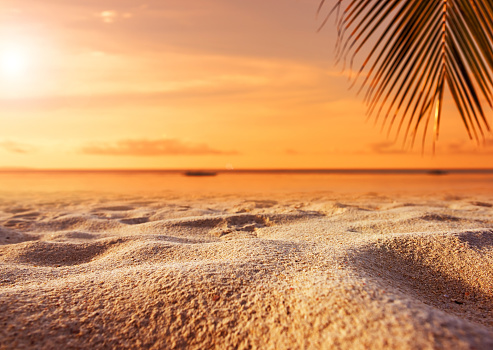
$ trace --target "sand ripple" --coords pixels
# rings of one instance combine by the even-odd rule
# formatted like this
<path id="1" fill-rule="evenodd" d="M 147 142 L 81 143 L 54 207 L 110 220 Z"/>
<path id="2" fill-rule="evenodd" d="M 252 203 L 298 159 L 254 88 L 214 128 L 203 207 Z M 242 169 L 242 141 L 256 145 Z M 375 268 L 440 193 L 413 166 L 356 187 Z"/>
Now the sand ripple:
<path id="1" fill-rule="evenodd" d="M 318 349 L 484 349 L 493 348 L 493 209 L 491 198 L 392 197 L 367 194 L 351 197 L 278 195 L 274 198 L 229 196 L 183 198 L 175 196 L 138 197 L 127 198 L 88 194 L 26 195 L 0 201 L 0 348 L 121 348 Z"/>

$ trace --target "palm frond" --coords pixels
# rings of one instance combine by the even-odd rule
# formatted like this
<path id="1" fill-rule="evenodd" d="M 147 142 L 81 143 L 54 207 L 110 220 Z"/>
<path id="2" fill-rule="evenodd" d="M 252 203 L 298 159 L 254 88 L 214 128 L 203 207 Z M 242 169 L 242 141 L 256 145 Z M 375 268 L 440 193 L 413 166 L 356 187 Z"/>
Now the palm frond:
<path id="1" fill-rule="evenodd" d="M 469 137 L 479 142 L 484 139 L 484 131 L 491 131 L 483 106 L 486 102 L 492 108 L 493 88 L 493 1 L 489 0 L 336 0 L 332 10 L 339 13 L 337 21 L 338 39 L 336 52 L 338 59 L 353 65 L 355 60 L 363 50 L 369 52 L 358 71 L 355 82 L 363 79 L 360 92 L 364 92 L 364 99 L 368 105 L 368 115 L 382 121 L 382 125 L 390 132 L 395 129 L 397 137 L 404 132 L 404 141 L 413 145 L 418 134 L 422 130 L 423 148 L 429 126 L 433 125 L 434 142 L 438 139 L 442 114 L 445 91 L 448 90 L 458 110 Z M 319 12 L 327 4 L 324 0 L 320 4 Z M 326 16 L 322 25 L 328 20 Z"/>

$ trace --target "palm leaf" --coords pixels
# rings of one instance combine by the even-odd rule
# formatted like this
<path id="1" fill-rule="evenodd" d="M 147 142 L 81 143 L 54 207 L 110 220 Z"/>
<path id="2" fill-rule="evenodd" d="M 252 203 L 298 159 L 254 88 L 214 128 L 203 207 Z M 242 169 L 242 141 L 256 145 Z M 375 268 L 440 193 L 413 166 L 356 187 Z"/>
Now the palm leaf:
<path id="1" fill-rule="evenodd" d="M 458 110 L 469 137 L 479 142 L 484 139 L 484 131 L 491 131 L 483 106 L 486 102 L 492 108 L 493 88 L 493 1 L 489 0 L 337 0 L 331 12 L 338 11 L 337 27 L 338 37 L 336 52 L 339 59 L 352 65 L 363 49 L 369 52 L 358 71 L 355 82 L 364 77 L 360 89 L 368 106 L 368 115 L 378 120 L 382 117 L 382 125 L 390 132 L 395 129 L 396 138 L 404 132 L 404 142 L 413 145 L 418 134 L 422 133 L 423 149 L 429 125 L 433 125 L 434 142 L 438 140 L 445 93 L 447 89 Z M 321 0 L 319 11 L 326 7 L 326 0 Z M 322 27 L 327 21 L 330 14 L 323 20 Z"/>

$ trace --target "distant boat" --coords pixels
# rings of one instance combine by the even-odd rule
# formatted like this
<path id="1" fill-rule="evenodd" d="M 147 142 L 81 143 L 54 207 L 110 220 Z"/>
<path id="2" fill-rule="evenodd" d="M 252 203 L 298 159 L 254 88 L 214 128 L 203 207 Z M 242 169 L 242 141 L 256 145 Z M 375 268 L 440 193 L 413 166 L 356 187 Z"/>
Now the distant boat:
<path id="1" fill-rule="evenodd" d="M 186 176 L 215 176 L 218 174 L 215 172 L 197 171 L 188 171 L 183 174 Z"/>
<path id="2" fill-rule="evenodd" d="M 429 170 L 427 173 L 430 175 L 445 175 L 449 173 L 443 170 L 435 169 L 437 170 Z"/>

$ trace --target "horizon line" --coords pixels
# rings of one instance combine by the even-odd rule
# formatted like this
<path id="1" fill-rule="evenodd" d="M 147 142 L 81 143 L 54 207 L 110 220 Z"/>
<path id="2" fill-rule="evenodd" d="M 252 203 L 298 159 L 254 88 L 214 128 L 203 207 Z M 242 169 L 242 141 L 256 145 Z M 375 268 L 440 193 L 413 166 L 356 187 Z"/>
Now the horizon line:
<path id="1" fill-rule="evenodd" d="M 44 168 L 13 167 L 0 167 L 0 173 L 47 173 L 64 172 L 68 173 L 72 172 L 87 173 L 109 173 L 113 172 L 142 173 L 185 173 L 191 171 L 223 173 L 286 173 L 299 174 L 322 173 L 347 174 L 351 173 L 368 174 L 383 174 L 387 173 L 392 174 L 409 174 L 413 173 L 418 174 L 445 174 L 449 173 L 462 174 L 493 174 L 493 168 L 440 168 L 436 167 L 430 168 L 241 168 L 235 169 L 213 168 L 142 168 L 140 169 L 132 168 Z"/>

